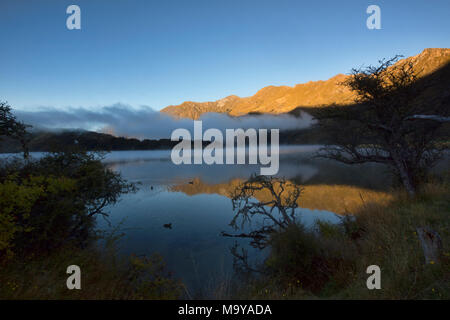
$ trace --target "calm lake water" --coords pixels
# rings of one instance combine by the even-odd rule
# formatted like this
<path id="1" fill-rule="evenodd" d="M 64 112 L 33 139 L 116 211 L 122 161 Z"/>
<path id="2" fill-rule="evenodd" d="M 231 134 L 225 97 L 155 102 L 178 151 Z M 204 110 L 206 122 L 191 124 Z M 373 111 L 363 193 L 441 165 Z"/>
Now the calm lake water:
<path id="1" fill-rule="evenodd" d="M 108 208 L 110 226 L 103 218 L 98 218 L 98 226 L 105 231 L 119 226 L 124 235 L 119 242 L 119 250 L 124 254 L 149 255 L 156 252 L 163 256 L 169 270 L 186 285 L 192 295 L 211 291 L 222 281 L 233 278 L 233 257 L 229 250 L 237 241 L 240 246 L 247 249 L 252 262 L 263 261 L 266 253 L 250 247 L 248 240 L 221 236 L 221 232 L 236 233 L 229 225 L 233 216 L 232 203 L 228 196 L 238 182 L 242 182 L 254 173 L 259 173 L 260 165 L 174 165 L 170 158 L 170 149 L 161 151 L 130 151 L 112 152 L 106 155 L 104 162 L 112 169 L 121 173 L 124 178 L 131 182 L 139 183 L 137 193 L 124 195 L 119 203 Z M 340 220 L 339 216 L 331 211 L 338 212 L 334 203 L 341 202 L 344 209 L 351 205 L 346 196 L 360 202 L 363 190 L 378 194 L 384 194 L 389 189 L 391 178 L 383 166 L 372 164 L 351 166 L 312 157 L 320 146 L 281 146 L 280 151 L 280 168 L 278 176 L 300 183 L 305 187 L 305 205 L 299 211 L 302 223 L 312 227 L 317 219 L 335 222 Z M 172 229 L 165 228 L 163 224 L 172 224 Z M 33 153 L 33 157 L 37 158 L 43 154 Z M 448 168 L 448 161 L 440 167 Z"/>
<path id="2" fill-rule="evenodd" d="M 140 182 L 139 191 L 134 194 L 125 195 L 118 204 L 109 208 L 110 221 L 114 227 L 121 223 L 121 228 L 125 234 L 120 243 L 121 252 L 140 255 L 158 252 L 163 256 L 170 271 L 180 278 L 192 292 L 207 291 L 214 288 L 219 282 L 233 277 L 233 257 L 229 251 L 236 241 L 243 247 L 247 249 L 253 262 L 262 261 L 266 253 L 250 247 L 247 240 L 220 236 L 222 231 L 230 233 L 235 232 L 229 225 L 233 215 L 231 200 L 227 196 L 232 189 L 232 182 L 247 179 L 253 173 L 259 173 L 260 165 L 174 165 L 170 159 L 170 150 L 162 151 L 136 151 L 114 152 L 108 154 L 105 160 L 109 167 L 121 173 L 124 178 L 132 182 Z M 313 153 L 318 150 L 318 146 L 288 146 L 280 148 L 280 170 L 278 176 L 299 182 L 305 185 L 342 184 L 377 190 L 386 189 L 386 175 L 382 167 L 371 165 L 352 167 L 312 158 Z M 317 218 L 338 223 L 339 217 L 330 211 L 310 209 L 301 209 L 301 221 L 311 227 Z M 109 225 L 100 218 L 99 227 L 107 229 Z M 162 225 L 172 223 L 171 230 Z"/>

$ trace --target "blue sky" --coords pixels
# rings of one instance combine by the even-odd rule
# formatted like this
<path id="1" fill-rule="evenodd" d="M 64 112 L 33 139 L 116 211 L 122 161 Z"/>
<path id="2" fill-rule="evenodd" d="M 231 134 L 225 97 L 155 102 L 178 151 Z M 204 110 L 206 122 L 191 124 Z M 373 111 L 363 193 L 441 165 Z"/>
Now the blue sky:
<path id="1" fill-rule="evenodd" d="M 247 97 L 266 85 L 292 85 L 313 80 L 326 79 L 338 73 L 346 73 L 353 67 L 376 62 L 380 58 L 401 54 L 408 56 L 417 54 L 427 47 L 450 47 L 450 0 L 418 1 L 361 1 L 345 0 L 341 1 L 225 0 L 144 1 L 132 0 L 88 0 L 84 1 L 48 0 L 0 0 L 0 100 L 6 100 L 16 109 L 31 111 L 41 106 L 62 109 L 70 107 L 98 108 L 117 103 L 138 107 L 144 105 L 157 109 L 187 100 L 196 101 L 214 100 L 233 94 Z M 371 3 L 381 7 L 382 30 L 368 30 L 366 26 L 366 9 Z M 66 9 L 72 3 L 81 7 L 81 30 L 67 30 L 66 25 Z"/>

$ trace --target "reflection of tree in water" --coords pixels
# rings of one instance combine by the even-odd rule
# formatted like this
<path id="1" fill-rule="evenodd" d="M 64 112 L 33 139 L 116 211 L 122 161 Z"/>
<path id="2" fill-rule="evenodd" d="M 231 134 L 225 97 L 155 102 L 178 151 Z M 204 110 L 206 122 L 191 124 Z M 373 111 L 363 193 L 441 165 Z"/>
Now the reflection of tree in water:
<path id="1" fill-rule="evenodd" d="M 290 180 L 290 184 L 294 185 L 297 184 L 302 184 L 302 194 L 297 203 L 299 207 L 314 210 L 324 210 L 336 213 L 342 215 L 349 214 L 353 214 L 358 211 L 365 202 L 372 202 L 383 203 L 391 199 L 390 193 L 346 185 L 336 184 L 311 184 L 302 182 L 302 180 Z M 236 178 L 226 183 L 210 184 L 204 182 L 198 178 L 194 178 L 191 184 L 186 183 L 174 185 L 168 190 L 172 192 L 182 192 L 190 196 L 200 194 L 218 194 L 232 199 L 236 189 L 246 180 Z M 268 189 L 256 190 L 253 196 L 260 201 L 264 202 L 273 197 Z"/>
<path id="2" fill-rule="evenodd" d="M 247 238 L 251 239 L 250 244 L 253 248 L 262 249 L 267 248 L 271 233 L 278 231 L 285 230 L 289 227 L 296 224 L 296 210 L 298 207 L 298 200 L 302 192 L 301 186 L 283 178 L 277 178 L 265 176 L 252 176 L 249 180 L 245 181 L 236 188 L 231 195 L 232 204 L 235 215 L 229 224 L 236 230 L 243 230 L 246 226 L 250 226 L 253 218 L 258 217 L 262 218 L 262 223 L 256 228 L 247 232 L 232 234 L 222 232 L 223 236 L 243 238 Z M 261 271 L 251 267 L 248 261 L 248 256 L 247 251 L 236 243 L 231 249 L 234 260 L 235 269 L 239 271 Z M 255 195 L 258 194 L 264 194 L 264 200 L 258 200 Z"/>
<path id="3" fill-rule="evenodd" d="M 385 191 L 391 187 L 391 183 L 387 183 L 387 181 L 392 181 L 392 177 L 388 168 L 381 164 L 371 163 L 356 165 L 347 165 L 331 160 L 318 158 L 316 153 L 308 159 L 305 159 L 300 162 L 301 166 L 314 165 L 317 171 L 311 178 L 306 180 L 301 176 L 298 175 L 289 179 L 299 183 L 311 185 L 344 185 L 379 191 Z"/>

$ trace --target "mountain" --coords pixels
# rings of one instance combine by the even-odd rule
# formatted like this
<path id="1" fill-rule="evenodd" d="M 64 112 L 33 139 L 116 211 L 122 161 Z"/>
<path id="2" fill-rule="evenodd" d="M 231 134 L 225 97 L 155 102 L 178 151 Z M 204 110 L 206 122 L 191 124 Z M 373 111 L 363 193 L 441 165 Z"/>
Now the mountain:
<path id="1" fill-rule="evenodd" d="M 329 79 L 322 81 L 312 81 L 302 84 L 298 84 L 293 87 L 287 86 L 270 86 L 260 89 L 254 96 L 241 98 L 234 95 L 212 102 L 196 102 L 188 101 L 178 105 L 171 105 L 160 111 L 178 118 L 186 118 L 197 119 L 204 113 L 210 112 L 225 113 L 234 116 L 238 116 L 253 113 L 271 113 L 273 114 L 284 113 L 291 111 L 299 106 L 306 107 L 319 107 L 334 104 L 340 105 L 353 104 L 355 95 L 345 87 L 339 84 L 349 76 L 343 74 L 339 74 Z M 450 62 L 450 49 L 446 48 L 428 48 L 418 55 L 403 59 L 396 63 L 399 64 L 412 61 L 417 71 L 420 71 L 420 76 L 425 76 L 435 71 L 446 64 Z"/>

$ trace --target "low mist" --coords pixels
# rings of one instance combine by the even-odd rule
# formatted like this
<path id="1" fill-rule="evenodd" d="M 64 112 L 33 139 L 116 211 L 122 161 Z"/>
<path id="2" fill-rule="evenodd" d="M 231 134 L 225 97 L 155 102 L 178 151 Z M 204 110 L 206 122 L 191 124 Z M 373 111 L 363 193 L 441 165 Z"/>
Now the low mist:
<path id="1" fill-rule="evenodd" d="M 93 110 L 82 108 L 69 108 L 65 110 L 58 110 L 54 108 L 42 108 L 36 111 L 16 111 L 17 119 L 31 125 L 36 129 L 47 130 L 70 129 L 81 129 L 108 133 L 118 136 L 134 137 L 140 139 L 146 138 L 153 139 L 170 138 L 172 131 L 178 128 L 185 128 L 192 132 L 193 128 L 193 119 L 176 119 L 164 113 L 156 111 L 149 107 L 143 107 L 136 109 L 124 104 L 116 104 Z M 312 125 L 315 121 L 308 113 L 302 113 L 301 118 L 286 114 L 274 115 L 249 115 L 238 117 L 232 117 L 225 114 L 215 113 L 208 113 L 201 116 L 204 131 L 209 128 L 216 128 L 220 130 L 241 128 L 246 129 L 250 128 L 261 129 L 278 129 L 282 130 L 307 128 Z"/>

